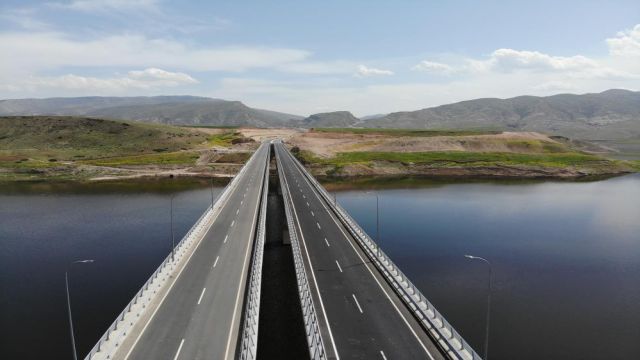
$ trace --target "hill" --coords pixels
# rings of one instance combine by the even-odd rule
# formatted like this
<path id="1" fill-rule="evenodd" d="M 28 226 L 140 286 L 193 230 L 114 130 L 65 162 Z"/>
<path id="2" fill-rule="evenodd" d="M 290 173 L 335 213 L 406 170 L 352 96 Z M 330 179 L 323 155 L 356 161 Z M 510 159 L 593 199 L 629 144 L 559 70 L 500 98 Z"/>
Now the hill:
<path id="1" fill-rule="evenodd" d="M 187 96 L 157 96 L 153 97 L 91 97 L 0 100 L 0 116 L 25 115 L 48 115 L 87 116 L 178 125 L 232 126 L 276 127 L 285 125 L 290 121 L 303 119 L 300 116 L 252 108 L 238 101 L 231 101 L 201 97 Z"/>
<path id="2" fill-rule="evenodd" d="M 339 128 L 348 127 L 352 126 L 360 121 L 360 120 L 347 111 L 338 111 L 334 112 L 331 112 L 314 114 L 304 119 L 298 123 L 299 126 L 304 127 L 310 128 L 321 127 L 334 127 Z"/>
<path id="3" fill-rule="evenodd" d="M 563 94 L 545 97 L 523 96 L 506 99 L 487 98 L 466 101 L 408 112 L 398 112 L 376 119 L 371 119 L 366 122 L 366 127 L 437 129 L 488 129 L 518 131 L 534 131 L 584 140 L 615 141 L 640 139 L 640 93 L 626 90 L 609 90 L 601 93 L 579 95 Z"/>

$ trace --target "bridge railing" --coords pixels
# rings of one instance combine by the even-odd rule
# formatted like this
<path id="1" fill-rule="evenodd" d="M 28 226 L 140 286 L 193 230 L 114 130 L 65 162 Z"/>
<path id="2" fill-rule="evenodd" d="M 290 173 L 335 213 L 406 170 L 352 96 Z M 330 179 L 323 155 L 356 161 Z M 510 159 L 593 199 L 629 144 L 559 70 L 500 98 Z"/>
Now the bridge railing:
<path id="1" fill-rule="evenodd" d="M 253 252 L 247 300 L 245 304 L 244 316 L 245 316 L 242 330 L 241 343 L 239 350 L 239 359 L 244 360 L 252 360 L 257 358 L 258 333 L 260 304 L 263 261 L 266 231 L 266 217 L 269 186 L 269 167 L 270 157 L 267 156 L 263 181 L 260 214 L 256 239 Z"/>
<path id="2" fill-rule="evenodd" d="M 341 205 L 337 203 L 317 180 L 307 172 L 297 159 L 287 151 L 294 162 L 334 212 L 357 241 L 370 259 L 410 310 L 441 348 L 451 359 L 468 360 L 480 360 L 481 358 L 444 317 L 386 254 L 378 245 L 356 222 Z"/>
<path id="3" fill-rule="evenodd" d="M 111 359 L 131 330 L 147 309 L 151 302 L 155 299 L 156 295 L 173 273 L 175 264 L 179 263 L 192 245 L 201 239 L 204 230 L 208 229 L 209 225 L 224 204 L 226 199 L 237 186 L 238 181 L 246 171 L 248 164 L 255 159 L 251 158 L 243 167 L 233 179 L 217 197 L 213 206 L 209 205 L 206 210 L 178 243 L 174 250 L 174 262 L 171 254 L 168 255 L 138 291 L 129 303 L 116 318 L 86 356 L 84 360 L 101 359 Z"/>
<path id="4" fill-rule="evenodd" d="M 278 164 L 278 170 L 281 188 L 285 207 L 285 211 L 291 243 L 299 294 L 302 310 L 310 356 L 311 360 L 322 360 L 327 359 L 325 349 L 324 342 L 322 338 L 315 308 L 308 279 L 305 268 L 293 218 L 290 202 L 290 195 L 288 185 L 281 166 Z M 276 150 L 276 156 L 279 160 L 279 154 Z"/>

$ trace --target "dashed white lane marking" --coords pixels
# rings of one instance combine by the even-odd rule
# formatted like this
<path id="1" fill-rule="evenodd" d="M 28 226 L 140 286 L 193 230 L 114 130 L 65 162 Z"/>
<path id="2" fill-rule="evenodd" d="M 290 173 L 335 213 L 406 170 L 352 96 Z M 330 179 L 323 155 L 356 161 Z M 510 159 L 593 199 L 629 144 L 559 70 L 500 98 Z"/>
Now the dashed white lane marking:
<path id="1" fill-rule="evenodd" d="M 237 209 L 236 214 L 236 216 L 239 212 L 239 209 Z"/>
<path id="2" fill-rule="evenodd" d="M 327 239 L 325 238 L 324 237 L 325 242 L 328 247 L 330 247 L 330 245 Z"/>
<path id="3" fill-rule="evenodd" d="M 317 225 L 318 229 L 321 229 L 321 227 L 319 223 L 317 221 Z"/>
<path id="4" fill-rule="evenodd" d="M 306 204 L 309 208 L 309 203 L 307 202 L 306 203 Z"/>
<path id="5" fill-rule="evenodd" d="M 224 239 L 223 243 L 226 243 L 228 239 L 228 235 L 226 235 Z"/>
<path id="6" fill-rule="evenodd" d="M 206 288 L 203 288 L 203 289 L 197 303 L 198 305 L 200 304 L 204 294 L 206 290 Z"/>
<path id="7" fill-rule="evenodd" d="M 361 314 L 362 312 L 363 314 L 363 311 L 355 295 L 353 293 L 352 296 Z"/>
<path id="8" fill-rule="evenodd" d="M 213 268 L 215 268 L 218 262 L 219 258 L 219 256 L 217 256 L 212 267 Z"/>
<path id="9" fill-rule="evenodd" d="M 240 204 L 243 205 L 243 201 L 245 200 L 242 200 Z"/>
<path id="10" fill-rule="evenodd" d="M 306 197 L 303 193 L 303 198 L 307 199 L 306 198 Z"/>
<path id="11" fill-rule="evenodd" d="M 338 261 L 337 260 L 335 261 L 340 272 L 342 273 L 343 271 Z"/>
<path id="12" fill-rule="evenodd" d="M 383 360 L 387 360 L 387 359 L 383 351 L 381 349 L 380 353 Z"/>
<path id="13" fill-rule="evenodd" d="M 181 341 L 177 351 L 174 357 L 174 360 L 178 359 L 180 352 L 183 346 L 185 339 L 184 341 L 184 337 Z"/>
<path id="14" fill-rule="evenodd" d="M 233 220 L 231 224 L 231 227 L 233 227 L 235 223 L 235 220 Z"/>
<path id="15" fill-rule="evenodd" d="M 313 211 L 311 211 L 312 216 L 316 217 L 315 216 L 315 215 Z"/>

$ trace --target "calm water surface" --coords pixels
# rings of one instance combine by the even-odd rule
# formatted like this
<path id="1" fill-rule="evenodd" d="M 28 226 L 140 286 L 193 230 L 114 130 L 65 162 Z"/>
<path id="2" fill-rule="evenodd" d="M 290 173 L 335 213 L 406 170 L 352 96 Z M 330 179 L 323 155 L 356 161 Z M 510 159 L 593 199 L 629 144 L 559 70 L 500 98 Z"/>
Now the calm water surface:
<path id="1" fill-rule="evenodd" d="M 436 185 L 418 189 L 338 192 L 338 200 L 371 235 L 375 234 L 375 193 L 380 197 L 380 244 L 390 256 L 479 353 L 483 351 L 488 270 L 484 263 L 463 258 L 464 253 L 486 257 L 493 263 L 494 275 L 489 358 L 495 359 L 640 359 L 640 176 L 636 174 L 602 181 L 583 183 L 552 182 L 511 184 L 487 183 Z"/>
<path id="2" fill-rule="evenodd" d="M 375 193 L 380 197 L 380 244 L 474 347 L 482 354 L 487 284 L 487 266 L 464 258 L 465 253 L 486 257 L 494 264 L 494 286 L 490 349 L 491 359 L 637 359 L 640 350 L 640 176 L 633 175 L 596 182 L 580 183 L 556 182 L 522 183 L 426 183 L 420 188 L 341 191 L 336 196 L 370 234 L 375 235 Z M 0 359 L 71 358 L 64 288 L 64 271 L 70 260 L 93 257 L 97 263 L 73 266 L 72 297 L 79 352 L 83 356 L 170 250 L 169 197 L 175 192 L 174 227 L 179 240 L 210 202 L 210 191 L 206 184 L 189 183 L 177 187 L 166 183 L 52 187 L 41 185 L 16 187 L 0 185 Z"/>

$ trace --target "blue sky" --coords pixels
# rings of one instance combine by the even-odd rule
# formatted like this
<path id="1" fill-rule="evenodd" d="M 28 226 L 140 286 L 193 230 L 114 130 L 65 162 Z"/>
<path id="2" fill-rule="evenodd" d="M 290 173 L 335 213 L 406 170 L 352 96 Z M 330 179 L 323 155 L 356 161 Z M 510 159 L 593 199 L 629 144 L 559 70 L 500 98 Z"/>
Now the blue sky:
<path id="1" fill-rule="evenodd" d="M 423 108 L 477 97 L 507 97 L 525 94 L 546 95 L 563 92 L 597 92 L 611 88 L 640 89 L 640 1 L 245 1 L 81 0 L 62 0 L 45 2 L 4 0 L 0 8 L 0 98 L 100 95 L 138 95 L 189 94 L 244 101 L 247 105 L 306 115 L 322 111 L 347 110 L 362 115 Z"/>

